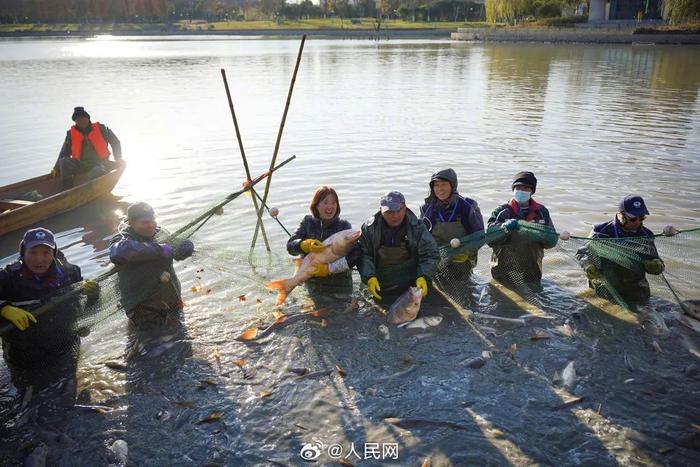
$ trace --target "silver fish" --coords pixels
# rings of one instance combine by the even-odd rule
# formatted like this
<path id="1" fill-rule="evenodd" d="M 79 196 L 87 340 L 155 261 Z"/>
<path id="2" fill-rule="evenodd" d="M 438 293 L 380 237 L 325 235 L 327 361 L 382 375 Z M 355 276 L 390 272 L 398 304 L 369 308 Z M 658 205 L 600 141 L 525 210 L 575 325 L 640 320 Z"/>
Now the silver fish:
<path id="1" fill-rule="evenodd" d="M 680 303 L 681 307 L 684 312 L 690 316 L 696 319 L 700 320 L 700 300 L 687 300 Z"/>
<path id="2" fill-rule="evenodd" d="M 414 320 L 419 312 L 422 299 L 422 294 L 421 290 L 415 287 L 410 287 L 407 291 L 397 298 L 390 308 L 387 317 L 388 323 L 398 324 Z"/>
<path id="3" fill-rule="evenodd" d="M 312 273 L 315 265 L 321 263 L 331 263 L 342 257 L 345 257 L 352 249 L 359 239 L 361 234 L 359 230 L 348 229 L 335 233 L 323 241 L 324 248 L 321 252 L 307 254 L 291 278 L 272 281 L 265 286 L 267 288 L 278 292 L 276 304 L 279 305 L 283 303 L 294 288 L 312 277 Z"/>
<path id="4" fill-rule="evenodd" d="M 418 318 L 412 321 L 404 323 L 398 325 L 398 327 L 403 327 L 406 329 L 426 329 L 430 327 L 438 326 L 441 322 L 443 318 L 440 314 L 435 316 L 429 316 Z"/>
<path id="5" fill-rule="evenodd" d="M 576 376 L 575 363 L 574 361 L 570 361 L 565 368 L 561 371 L 561 385 L 569 389 L 572 389 L 576 383 Z"/>

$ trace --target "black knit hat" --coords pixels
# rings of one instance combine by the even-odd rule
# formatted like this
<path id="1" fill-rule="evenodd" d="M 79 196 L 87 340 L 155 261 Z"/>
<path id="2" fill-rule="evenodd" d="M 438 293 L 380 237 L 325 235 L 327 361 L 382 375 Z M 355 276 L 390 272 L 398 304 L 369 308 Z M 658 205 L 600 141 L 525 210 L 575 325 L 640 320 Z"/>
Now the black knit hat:
<path id="1" fill-rule="evenodd" d="M 531 187 L 533 194 L 536 190 L 537 182 L 535 175 L 531 172 L 527 171 L 523 171 L 516 174 L 513 181 L 512 186 L 512 190 L 518 185 L 526 185 Z"/>
<path id="2" fill-rule="evenodd" d="M 78 117 L 84 116 L 90 119 L 90 116 L 87 111 L 85 111 L 84 107 L 80 106 L 74 108 L 74 111 L 71 117 L 73 121 L 76 121 Z"/>

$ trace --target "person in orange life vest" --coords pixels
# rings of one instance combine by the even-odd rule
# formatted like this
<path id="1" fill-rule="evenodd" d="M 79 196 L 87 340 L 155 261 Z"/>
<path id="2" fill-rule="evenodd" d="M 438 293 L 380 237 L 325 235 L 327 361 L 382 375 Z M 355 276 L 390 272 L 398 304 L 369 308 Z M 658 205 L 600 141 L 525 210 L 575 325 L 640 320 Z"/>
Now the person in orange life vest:
<path id="1" fill-rule="evenodd" d="M 558 238 L 556 235 L 544 236 L 538 241 L 527 235 L 518 231 L 520 227 L 519 221 L 536 223 L 547 227 L 554 231 L 554 227 L 549 212 L 545 206 L 531 199 L 537 188 L 537 180 L 533 172 L 519 172 L 514 178 L 512 185 L 513 196 L 509 202 L 500 206 L 493 211 L 488 221 L 488 229 L 490 233 L 496 228 L 502 228 L 506 233 L 505 237 L 488 243 L 493 249 L 491 261 L 491 271 L 493 278 L 500 282 L 516 285 L 528 285 L 537 288 L 541 287 L 543 250 L 555 247 Z"/>
<path id="2" fill-rule="evenodd" d="M 65 188 L 72 188 L 74 184 L 74 176 L 81 173 L 87 173 L 88 180 L 107 173 L 117 166 L 122 164 L 121 144 L 116 135 L 106 126 L 98 122 L 92 123 L 89 115 L 83 107 L 75 107 L 71 119 L 76 123 L 68 131 L 65 140 L 51 174 L 54 178 L 60 174 Z M 109 160 L 110 152 L 107 144 L 111 145 L 115 162 Z"/>

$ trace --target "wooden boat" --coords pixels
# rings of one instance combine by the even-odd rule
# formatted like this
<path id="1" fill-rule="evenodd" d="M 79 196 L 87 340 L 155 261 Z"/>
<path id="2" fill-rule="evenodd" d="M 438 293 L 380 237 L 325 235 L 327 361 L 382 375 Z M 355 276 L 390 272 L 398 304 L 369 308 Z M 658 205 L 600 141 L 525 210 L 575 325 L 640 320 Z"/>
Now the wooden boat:
<path id="1" fill-rule="evenodd" d="M 0 235 L 17 230 L 88 203 L 111 192 L 124 171 L 125 165 L 121 165 L 110 172 L 94 179 L 88 180 L 81 179 L 84 175 L 75 177 L 76 185 L 70 189 L 64 189 L 60 177 L 53 178 L 49 175 L 45 175 L 0 187 Z"/>

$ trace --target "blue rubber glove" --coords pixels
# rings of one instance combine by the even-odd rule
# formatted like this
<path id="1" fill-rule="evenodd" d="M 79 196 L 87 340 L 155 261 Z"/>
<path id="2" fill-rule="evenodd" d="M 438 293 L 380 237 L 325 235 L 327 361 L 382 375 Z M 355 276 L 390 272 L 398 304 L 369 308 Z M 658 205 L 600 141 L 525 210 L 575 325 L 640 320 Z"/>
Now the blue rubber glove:
<path id="1" fill-rule="evenodd" d="M 189 240 L 183 240 L 178 246 L 173 255 L 173 258 L 178 261 L 183 260 L 191 256 L 194 250 L 194 244 Z"/>
<path id="2" fill-rule="evenodd" d="M 506 232 L 511 232 L 519 229 L 521 227 L 520 226 L 517 219 L 510 219 L 508 220 L 502 224 L 503 228 Z"/>

